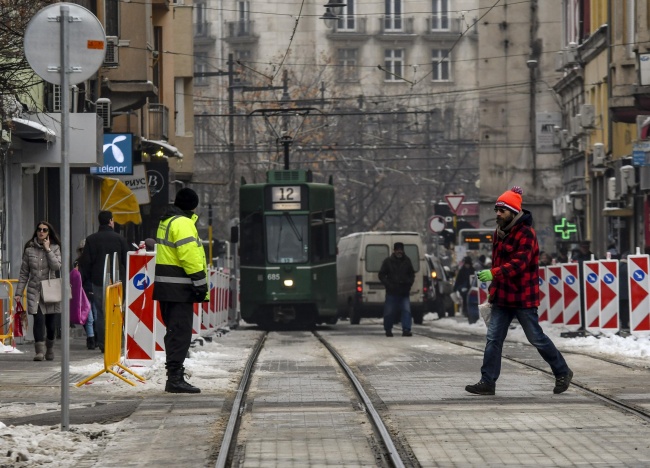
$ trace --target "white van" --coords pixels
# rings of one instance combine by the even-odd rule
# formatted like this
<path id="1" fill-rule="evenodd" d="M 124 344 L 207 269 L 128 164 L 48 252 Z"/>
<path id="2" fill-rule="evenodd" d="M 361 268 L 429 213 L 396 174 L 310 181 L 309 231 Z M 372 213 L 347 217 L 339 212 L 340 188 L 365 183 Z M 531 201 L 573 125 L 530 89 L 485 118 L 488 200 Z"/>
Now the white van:
<path id="1" fill-rule="evenodd" d="M 383 317 L 383 308 L 385 297 L 385 288 L 377 276 L 383 260 L 392 254 L 394 242 L 404 243 L 405 253 L 412 262 L 415 272 L 415 281 L 410 292 L 410 303 L 414 323 L 422 324 L 425 308 L 426 285 L 428 284 L 423 241 L 417 232 L 405 232 L 389 231 L 387 232 L 365 232 L 351 234 L 340 239 L 338 244 L 337 265 L 337 308 L 342 319 L 348 317 L 351 324 L 359 324 L 362 317 Z"/>

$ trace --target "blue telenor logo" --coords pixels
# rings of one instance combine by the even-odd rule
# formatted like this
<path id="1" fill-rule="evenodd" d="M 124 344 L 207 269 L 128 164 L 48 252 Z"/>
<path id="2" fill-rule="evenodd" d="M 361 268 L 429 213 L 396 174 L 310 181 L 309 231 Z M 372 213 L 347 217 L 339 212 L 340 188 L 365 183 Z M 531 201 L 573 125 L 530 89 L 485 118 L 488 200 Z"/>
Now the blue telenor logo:
<path id="1" fill-rule="evenodd" d="M 633 272 L 633 279 L 638 282 L 642 281 L 645 277 L 645 272 L 642 272 L 644 271 L 639 269 Z"/>
<path id="2" fill-rule="evenodd" d="M 549 282 L 553 285 L 557 285 L 559 282 L 559 278 L 556 276 L 551 276 L 549 280 Z"/>
<path id="3" fill-rule="evenodd" d="M 111 133 L 105 133 L 103 143 L 103 153 L 104 165 L 100 167 L 91 167 L 91 173 L 96 174 L 129 175 L 133 174 L 133 157 L 132 134 L 128 133 L 121 134 Z"/>
<path id="4" fill-rule="evenodd" d="M 615 278 L 613 274 L 609 273 L 607 273 L 603 278 L 604 282 L 607 284 L 611 284 L 614 282 Z"/>
<path id="5" fill-rule="evenodd" d="M 575 283 L 576 279 L 573 275 L 569 275 L 568 277 L 567 275 L 566 282 L 567 284 L 571 285 Z"/>
<path id="6" fill-rule="evenodd" d="M 594 273 L 589 273 L 587 276 L 587 281 L 592 284 L 595 284 L 598 280 L 598 275 L 597 275 Z"/>
<path id="7" fill-rule="evenodd" d="M 138 290 L 142 291 L 146 289 L 150 284 L 151 280 L 147 275 L 143 273 L 140 273 L 135 275 L 133 279 L 134 287 Z"/>

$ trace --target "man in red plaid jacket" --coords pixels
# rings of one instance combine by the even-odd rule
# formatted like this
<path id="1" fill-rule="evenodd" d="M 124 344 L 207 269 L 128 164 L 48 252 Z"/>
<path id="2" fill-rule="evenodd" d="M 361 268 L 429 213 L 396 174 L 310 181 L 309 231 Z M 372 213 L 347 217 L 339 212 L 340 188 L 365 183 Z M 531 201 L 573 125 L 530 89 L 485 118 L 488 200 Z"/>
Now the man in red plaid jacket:
<path id="1" fill-rule="evenodd" d="M 539 276 L 538 272 L 539 250 L 531 212 L 521 209 L 523 191 L 518 187 L 514 187 L 500 196 L 495 205 L 497 228 L 493 238 L 492 269 L 479 271 L 478 278 L 483 282 L 491 282 L 489 289 L 489 300 L 492 309 L 487 334 L 487 340 L 481 372 L 481 379 L 477 384 L 465 386 L 467 392 L 480 395 L 494 395 L 501 368 L 502 348 L 512 320 L 516 317 L 528 340 L 550 366 L 556 379 L 553 393 L 558 394 L 568 390 L 573 374 L 562 355 L 539 325 L 537 310 L 539 303 Z"/>

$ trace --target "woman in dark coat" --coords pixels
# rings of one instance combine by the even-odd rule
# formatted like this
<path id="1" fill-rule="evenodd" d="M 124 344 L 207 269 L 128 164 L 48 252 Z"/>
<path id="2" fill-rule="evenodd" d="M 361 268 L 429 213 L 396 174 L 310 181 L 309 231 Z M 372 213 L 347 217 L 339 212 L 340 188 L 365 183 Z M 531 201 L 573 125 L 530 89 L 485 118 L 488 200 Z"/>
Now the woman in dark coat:
<path id="1" fill-rule="evenodd" d="M 15 294 L 15 298 L 17 302 L 22 300 L 23 292 L 27 289 L 27 312 L 34 317 L 33 331 L 35 342 L 35 361 L 54 360 L 53 348 L 56 331 L 56 322 L 57 314 L 60 314 L 60 303 L 45 303 L 42 298 L 41 291 L 41 281 L 56 277 L 56 273 L 61 267 L 61 255 L 60 240 L 52 225 L 46 221 L 40 221 L 37 226 L 31 239 L 25 244 L 20 272 Z"/>

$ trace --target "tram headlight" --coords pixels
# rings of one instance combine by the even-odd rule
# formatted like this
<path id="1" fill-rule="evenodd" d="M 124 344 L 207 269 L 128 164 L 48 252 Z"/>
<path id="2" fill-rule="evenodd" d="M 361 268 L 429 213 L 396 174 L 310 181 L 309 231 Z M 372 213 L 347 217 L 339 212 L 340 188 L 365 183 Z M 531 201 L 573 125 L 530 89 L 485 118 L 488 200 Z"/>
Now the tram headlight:
<path id="1" fill-rule="evenodd" d="M 294 281 L 291 279 L 286 279 L 283 281 L 283 285 L 288 288 L 292 288 L 294 285 Z"/>

